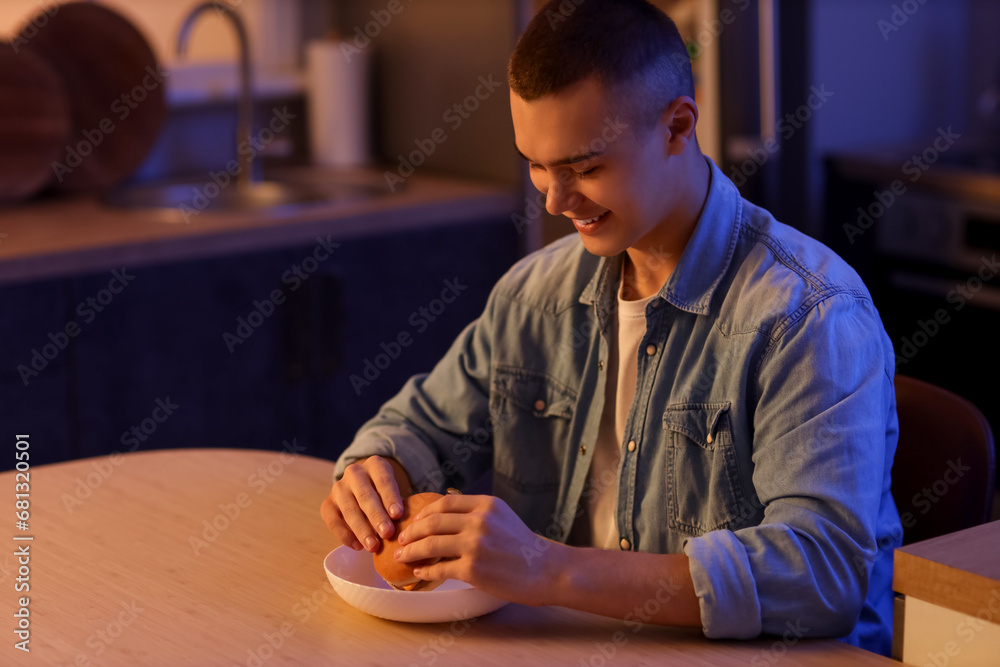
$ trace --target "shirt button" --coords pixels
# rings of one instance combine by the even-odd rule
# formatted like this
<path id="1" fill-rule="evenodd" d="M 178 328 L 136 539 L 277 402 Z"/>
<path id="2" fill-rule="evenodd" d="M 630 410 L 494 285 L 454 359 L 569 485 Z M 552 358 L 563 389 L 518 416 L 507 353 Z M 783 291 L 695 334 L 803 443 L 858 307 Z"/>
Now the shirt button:
<path id="1" fill-rule="evenodd" d="M 713 440 L 711 433 L 709 433 L 706 439 L 708 444 L 712 444 Z"/>
<path id="2" fill-rule="evenodd" d="M 647 355 L 651 356 L 655 354 L 656 352 L 656 346 L 652 344 L 649 344 L 646 349 Z"/>
<path id="3" fill-rule="evenodd" d="M 535 410 L 540 412 L 544 410 L 546 406 L 546 404 L 544 400 L 539 399 L 535 402 L 534 406 Z"/>
<path id="4" fill-rule="evenodd" d="M 634 452 L 636 448 L 636 442 L 633 440 L 628 443 L 627 447 L 629 452 Z"/>
<path id="5" fill-rule="evenodd" d="M 586 451 L 586 445 L 581 445 L 579 449 L 579 451 L 581 455 L 585 455 Z"/>
<path id="6" fill-rule="evenodd" d="M 598 365 L 598 369 L 601 370 L 603 370 L 604 366 L 604 362 L 603 361 L 599 361 Z"/>
<path id="7" fill-rule="evenodd" d="M 626 539 L 622 538 L 620 542 L 620 546 L 622 550 L 630 550 L 631 544 L 630 546 L 630 542 Z"/>

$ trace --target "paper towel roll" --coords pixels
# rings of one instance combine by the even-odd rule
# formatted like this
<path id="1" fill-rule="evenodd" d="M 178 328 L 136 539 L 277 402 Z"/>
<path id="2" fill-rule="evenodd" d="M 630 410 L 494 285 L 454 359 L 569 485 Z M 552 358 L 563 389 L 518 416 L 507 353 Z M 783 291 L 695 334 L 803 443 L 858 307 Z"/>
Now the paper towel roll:
<path id="1" fill-rule="evenodd" d="M 355 166 L 367 164 L 370 159 L 369 146 L 368 57 L 365 51 L 360 51 L 352 45 L 347 49 L 342 49 L 341 42 L 330 40 L 310 42 L 307 47 L 307 81 L 310 141 L 314 164 L 329 166 Z"/>

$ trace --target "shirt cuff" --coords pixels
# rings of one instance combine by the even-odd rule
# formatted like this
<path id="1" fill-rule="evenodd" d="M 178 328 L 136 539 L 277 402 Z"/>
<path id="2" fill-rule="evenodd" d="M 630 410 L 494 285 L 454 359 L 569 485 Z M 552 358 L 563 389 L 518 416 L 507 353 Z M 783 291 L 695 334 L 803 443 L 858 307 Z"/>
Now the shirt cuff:
<path id="1" fill-rule="evenodd" d="M 686 539 L 682 549 L 689 558 L 689 565 L 696 595 L 699 599 L 702 628 L 706 638 L 750 639 L 759 636 L 762 628 L 760 603 L 747 554 L 743 545 L 730 530 L 716 530 L 699 537 Z"/>
<path id="2" fill-rule="evenodd" d="M 376 455 L 385 458 L 394 458 L 403 466 L 410 478 L 414 493 L 432 491 L 441 493 L 444 489 L 444 476 L 433 452 L 420 438 L 405 428 L 394 426 L 380 426 L 367 431 L 355 440 L 340 456 L 335 467 L 334 482 L 342 477 L 347 466 L 358 460 Z"/>

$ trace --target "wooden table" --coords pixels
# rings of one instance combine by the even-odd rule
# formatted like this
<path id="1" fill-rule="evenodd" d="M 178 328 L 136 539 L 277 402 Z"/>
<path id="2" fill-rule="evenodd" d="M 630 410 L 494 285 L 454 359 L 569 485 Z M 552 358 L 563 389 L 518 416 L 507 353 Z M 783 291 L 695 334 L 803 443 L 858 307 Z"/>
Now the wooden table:
<path id="1" fill-rule="evenodd" d="M 902 615 L 897 613 L 897 633 L 902 635 L 902 661 L 911 664 L 929 664 L 956 667 L 979 665 L 990 666 L 1000 664 L 1000 520 L 902 547 L 895 552 L 893 590 L 905 596 Z"/>
<path id="2" fill-rule="evenodd" d="M 748 642 L 706 640 L 698 631 L 649 626 L 634 629 L 621 621 L 556 607 L 533 608 L 514 604 L 474 621 L 427 625 L 396 623 L 368 616 L 346 605 L 331 589 L 321 565 L 326 554 L 339 544 L 320 521 L 318 507 L 331 486 L 333 463 L 305 456 L 261 451 L 197 449 L 147 452 L 41 466 L 30 470 L 31 513 L 28 532 L 17 531 L 9 511 L 8 546 L 0 554 L 4 619 L 13 627 L 20 595 L 30 595 L 30 656 L 15 649 L 11 627 L 4 629 L 0 665 L 249 665 L 470 665 L 554 664 L 757 665 L 892 665 L 892 661 L 832 640 L 764 638 Z M 18 569 L 14 548 L 30 544 L 30 593 L 12 593 Z M 14 493 L 14 472 L 0 473 L 0 488 L 9 500 Z M 11 542 L 13 536 L 33 536 L 33 541 Z"/>

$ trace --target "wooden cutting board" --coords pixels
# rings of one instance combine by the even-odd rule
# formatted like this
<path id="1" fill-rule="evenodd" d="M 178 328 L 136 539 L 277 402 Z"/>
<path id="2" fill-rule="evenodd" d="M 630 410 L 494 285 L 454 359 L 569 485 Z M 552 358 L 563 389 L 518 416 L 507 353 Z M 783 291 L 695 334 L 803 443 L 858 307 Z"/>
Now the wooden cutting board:
<path id="1" fill-rule="evenodd" d="M 141 33 L 119 14 L 101 5 L 77 2 L 59 6 L 58 11 L 42 10 L 45 14 L 30 20 L 15 41 L 23 50 L 45 60 L 60 77 L 69 96 L 72 121 L 72 132 L 53 169 L 55 188 L 66 191 L 107 190 L 124 179 L 140 164 L 154 144 L 166 115 L 164 83 L 166 71 L 159 68 L 154 53 Z"/>
<path id="2" fill-rule="evenodd" d="M 53 177 L 52 163 L 58 159 L 69 140 L 72 124 L 68 97 L 60 79 L 47 62 L 9 42 L 0 42 L 0 202 L 8 203 L 29 197 L 44 187 Z"/>

